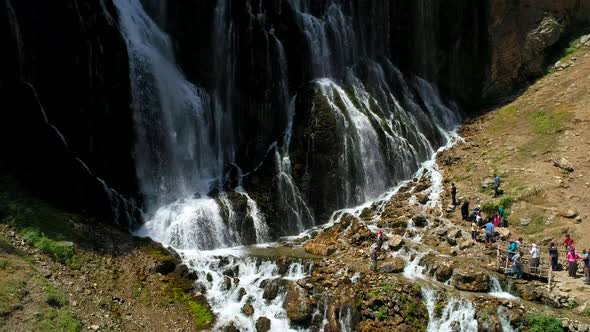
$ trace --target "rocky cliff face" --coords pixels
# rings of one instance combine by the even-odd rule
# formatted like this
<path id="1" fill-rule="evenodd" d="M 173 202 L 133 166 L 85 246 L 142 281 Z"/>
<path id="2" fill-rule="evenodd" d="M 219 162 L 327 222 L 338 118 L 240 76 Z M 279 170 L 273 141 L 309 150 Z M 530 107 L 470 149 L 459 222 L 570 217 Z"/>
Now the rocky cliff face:
<path id="1" fill-rule="evenodd" d="M 582 0 L 554 1 L 455 1 L 451 4 L 438 0 L 376 2 L 363 0 L 277 1 L 183 0 L 165 4 L 160 1 L 144 0 L 144 6 L 161 28 L 171 36 L 179 63 L 189 80 L 210 93 L 210 106 L 220 108 L 231 122 L 225 125 L 223 144 L 232 147 L 223 152 L 245 171 L 251 171 L 263 164 L 247 182 L 269 215 L 279 216 L 291 206 L 271 201 L 279 191 L 275 173 L 279 165 L 268 149 L 274 143 L 284 147 L 284 132 L 289 122 L 290 97 L 306 91 L 303 86 L 313 78 L 330 77 L 338 81 L 346 81 L 349 67 L 355 67 L 355 73 L 365 84 L 375 78 L 373 72 L 395 67 L 408 77 L 419 76 L 438 85 L 444 94 L 468 107 L 507 95 L 517 86 L 542 73 L 548 52 L 563 35 L 588 22 L 590 15 L 590 4 Z M 68 0 L 59 4 L 47 4 L 36 1 L 2 0 L 0 4 L 0 34 L 4 44 L 0 69 L 0 87 L 3 97 L 21 107 L 4 113 L 2 121 L 2 144 L 7 147 L 0 160 L 11 169 L 32 179 L 35 187 L 42 187 L 46 193 L 67 192 L 60 200 L 100 212 L 114 205 L 117 213 L 109 213 L 109 218 L 133 215 L 120 209 L 131 200 L 142 200 L 138 191 L 133 153 L 134 137 L 126 47 L 120 33 L 115 9 L 111 1 Z M 318 214 L 324 216 L 333 209 L 355 201 L 339 195 L 329 198 L 312 183 L 323 183 L 339 191 L 349 190 L 322 164 L 310 175 L 305 168 L 308 139 L 305 133 L 319 125 L 315 118 L 301 118 L 300 114 L 294 129 L 294 175 L 297 187 L 307 199 L 314 201 Z M 315 17 L 331 21 L 321 39 L 310 42 L 310 31 L 303 27 Z M 326 150 L 315 161 L 329 161 L 341 145 L 331 145 L 330 133 L 324 132 L 325 146 L 313 146 L 317 151 Z M 329 54 L 316 53 L 313 42 L 327 43 L 336 51 Z M 41 128 L 48 128 L 61 147 L 57 149 Z M 308 107 L 297 112 L 308 115 L 312 105 L 309 99 L 297 102 Z M 103 189 L 102 180 L 122 195 Z M 404 89 L 389 82 L 394 91 L 404 94 Z M 358 171 L 351 160 L 350 175 Z M 428 137 L 430 142 L 441 141 L 436 137 Z M 382 145 L 385 139 L 380 135 L 377 139 Z M 395 175 L 406 176 L 409 169 Z M 81 164 L 82 172 L 72 171 Z M 301 224 L 309 225 L 309 216 Z"/>
<path id="2" fill-rule="evenodd" d="M 0 65 L 0 91 L 4 105 L 1 124 L 2 165 L 19 174 L 48 197 L 72 207 L 90 210 L 118 223 L 127 224 L 135 213 L 127 200 L 106 186 L 105 182 L 127 197 L 136 195 L 135 174 L 132 152 L 133 135 L 129 93 L 127 53 L 121 37 L 111 3 L 107 1 L 67 1 L 56 3 L 5 0 L 0 3 L 0 35 L 3 41 L 2 61 Z"/>

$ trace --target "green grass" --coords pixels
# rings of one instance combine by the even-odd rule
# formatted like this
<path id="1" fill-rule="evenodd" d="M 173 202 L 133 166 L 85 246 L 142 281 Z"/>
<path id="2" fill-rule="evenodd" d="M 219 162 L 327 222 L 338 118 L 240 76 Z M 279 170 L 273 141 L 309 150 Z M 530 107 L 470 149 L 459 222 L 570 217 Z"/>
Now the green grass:
<path id="1" fill-rule="evenodd" d="M 41 321 L 36 324 L 36 330 L 41 331 L 49 331 L 72 332 L 78 332 L 82 330 L 82 326 L 79 320 L 67 309 L 63 309 L 49 308 L 43 315 Z"/>
<path id="2" fill-rule="evenodd" d="M 388 318 L 388 307 L 383 305 L 378 308 L 375 314 L 375 316 L 378 320 L 382 321 Z"/>
<path id="3" fill-rule="evenodd" d="M 555 318 L 546 316 L 542 314 L 536 313 L 532 313 L 525 316 L 526 326 L 527 326 L 526 331 L 531 332 L 562 332 L 563 330 L 561 321 Z"/>
<path id="4" fill-rule="evenodd" d="M 8 315 L 12 312 L 14 307 L 18 305 L 28 294 L 27 285 L 25 281 L 7 278 L 0 282 L 0 318 Z"/>
<path id="5" fill-rule="evenodd" d="M 0 269 L 3 270 L 7 268 L 8 268 L 9 264 L 8 260 L 0 258 Z"/>
<path id="6" fill-rule="evenodd" d="M 540 110 L 530 114 L 529 119 L 533 126 L 533 130 L 536 134 L 541 135 L 554 135 L 564 130 L 565 129 L 565 125 L 570 116 L 569 112 L 556 110 L 550 112 L 548 111 Z"/>
<path id="7" fill-rule="evenodd" d="M 514 202 L 514 201 L 513 197 L 509 195 L 504 195 L 506 196 L 502 196 L 499 200 L 495 201 L 487 202 L 486 203 L 482 205 L 482 211 L 487 214 L 492 214 L 499 210 L 497 209 L 501 207 L 506 211 L 507 215 L 508 214 L 510 208 Z"/>
<path id="8" fill-rule="evenodd" d="M 182 289 L 176 288 L 173 291 L 173 296 L 170 300 L 171 303 L 182 303 L 186 304 L 191 313 L 194 322 L 196 327 L 200 329 L 206 328 L 211 325 L 214 320 L 214 316 L 209 307 L 192 299 L 191 299 L 190 295 L 185 292 Z"/>
<path id="9" fill-rule="evenodd" d="M 57 261 L 63 264 L 67 263 L 74 255 L 74 248 L 72 244 L 61 241 L 56 241 L 49 238 L 39 231 L 34 229 L 27 229 L 23 230 L 23 239 L 35 247 L 51 257 Z"/>
<path id="10" fill-rule="evenodd" d="M 521 227 L 523 233 L 528 234 L 536 234 L 541 232 L 547 227 L 545 224 L 545 219 L 543 215 L 541 214 L 536 214 L 532 216 L 530 225 L 524 226 L 520 226 L 520 229 Z"/>

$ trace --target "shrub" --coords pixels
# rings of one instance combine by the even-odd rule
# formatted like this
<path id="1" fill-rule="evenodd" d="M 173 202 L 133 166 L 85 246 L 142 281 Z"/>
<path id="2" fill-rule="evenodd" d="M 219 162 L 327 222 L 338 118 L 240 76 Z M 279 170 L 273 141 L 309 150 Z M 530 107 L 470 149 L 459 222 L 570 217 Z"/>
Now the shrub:
<path id="1" fill-rule="evenodd" d="M 542 314 L 536 313 L 528 314 L 525 319 L 527 327 L 527 331 L 532 332 L 562 332 L 563 330 L 561 321 L 555 318 L 546 316 Z"/>

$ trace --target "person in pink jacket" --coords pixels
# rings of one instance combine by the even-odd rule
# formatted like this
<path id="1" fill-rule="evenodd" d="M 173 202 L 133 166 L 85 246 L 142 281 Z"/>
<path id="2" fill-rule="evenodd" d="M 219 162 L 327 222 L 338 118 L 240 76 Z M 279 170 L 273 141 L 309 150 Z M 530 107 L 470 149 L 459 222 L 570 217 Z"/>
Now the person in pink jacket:
<path id="1" fill-rule="evenodd" d="M 568 275 L 575 278 L 576 276 L 577 264 L 577 260 L 580 259 L 580 255 L 575 252 L 575 248 L 572 246 L 570 246 L 570 249 L 567 254 L 568 268 Z"/>

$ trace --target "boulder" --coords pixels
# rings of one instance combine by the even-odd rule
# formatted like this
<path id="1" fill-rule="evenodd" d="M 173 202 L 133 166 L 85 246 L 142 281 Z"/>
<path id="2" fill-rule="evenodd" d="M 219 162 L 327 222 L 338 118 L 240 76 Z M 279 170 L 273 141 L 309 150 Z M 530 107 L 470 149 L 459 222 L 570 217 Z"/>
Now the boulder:
<path id="1" fill-rule="evenodd" d="M 283 279 L 278 278 L 276 279 L 267 279 L 262 281 L 259 288 L 263 288 L 263 298 L 266 300 L 271 301 L 275 299 L 280 291 L 285 287 L 287 282 Z"/>
<path id="2" fill-rule="evenodd" d="M 574 171 L 574 169 L 572 165 L 567 159 L 562 157 L 553 161 L 553 165 L 558 168 L 562 169 L 562 170 L 570 173 Z"/>
<path id="3" fill-rule="evenodd" d="M 271 320 L 266 317 L 259 317 L 256 322 L 256 332 L 265 332 L 270 331 L 271 325 Z"/>
<path id="4" fill-rule="evenodd" d="M 521 218 L 520 221 L 520 225 L 522 226 L 526 226 L 530 224 L 531 220 L 530 218 Z"/>
<path id="5" fill-rule="evenodd" d="M 298 324 L 304 325 L 311 320 L 313 310 L 311 301 L 308 297 L 305 290 L 295 283 L 289 283 L 288 289 L 285 300 L 283 304 L 283 307 L 286 311 L 288 317 L 293 323 Z"/>
<path id="6" fill-rule="evenodd" d="M 398 273 L 403 272 L 405 266 L 405 262 L 402 258 L 398 257 L 394 257 L 394 258 L 391 262 L 387 263 L 384 264 L 380 269 L 381 272 L 386 273 Z"/>
<path id="7" fill-rule="evenodd" d="M 454 267 L 452 261 L 444 261 L 437 264 L 436 270 L 434 275 L 437 281 L 441 282 L 445 282 L 451 278 L 453 274 Z"/>
<path id="8" fill-rule="evenodd" d="M 425 204 L 429 201 L 429 196 L 425 194 L 421 193 L 417 193 L 416 195 L 415 193 L 416 198 L 419 203 L 424 205 Z"/>
<path id="9" fill-rule="evenodd" d="M 309 253 L 314 255 L 323 256 L 328 256 L 332 254 L 336 251 L 336 247 L 335 244 L 328 244 L 320 243 L 316 241 L 309 241 L 304 244 L 304 250 Z"/>
<path id="10" fill-rule="evenodd" d="M 457 240 L 455 238 L 447 236 L 446 239 L 447 243 L 452 246 L 455 246 L 457 244 Z"/>
<path id="11" fill-rule="evenodd" d="M 247 293 L 244 287 L 241 287 L 238 292 L 238 301 L 242 301 L 241 300 Z"/>
<path id="12" fill-rule="evenodd" d="M 578 215 L 575 211 L 571 210 L 566 210 L 568 211 L 562 211 L 560 214 L 563 218 L 572 219 L 576 218 Z"/>
<path id="13" fill-rule="evenodd" d="M 387 243 L 389 250 L 396 251 L 402 248 L 404 244 L 404 240 L 402 236 L 398 235 L 395 235 L 387 241 Z"/>
<path id="14" fill-rule="evenodd" d="M 456 228 L 451 230 L 450 230 L 447 235 L 448 237 L 452 238 L 457 239 L 462 237 L 462 231 L 460 229 Z"/>
<path id="15" fill-rule="evenodd" d="M 442 237 L 446 236 L 448 232 L 447 228 L 443 227 L 439 227 L 441 228 L 436 229 L 435 234 L 440 237 Z"/>
<path id="16" fill-rule="evenodd" d="M 453 276 L 452 281 L 452 285 L 456 288 L 460 290 L 475 292 L 489 292 L 489 275 L 483 271 L 477 271 L 473 269 L 464 269 L 455 270 Z"/>
<path id="17" fill-rule="evenodd" d="M 152 267 L 152 271 L 156 273 L 159 273 L 163 275 L 166 275 L 175 271 L 176 267 L 176 266 L 175 262 L 171 259 L 167 259 L 162 261 L 158 262 Z"/>
<path id="18" fill-rule="evenodd" d="M 495 229 L 495 233 L 498 237 L 499 236 L 502 241 L 505 241 L 509 239 L 511 234 L 509 229 L 504 227 L 498 227 Z"/>
<path id="19" fill-rule="evenodd" d="M 242 307 L 241 311 L 248 317 L 253 315 L 254 313 L 254 308 L 251 304 L 247 303 Z"/>
<path id="20" fill-rule="evenodd" d="M 417 215 L 412 218 L 414 226 L 419 227 L 424 227 L 428 224 L 428 220 L 426 216 L 424 215 Z"/>
<path id="21" fill-rule="evenodd" d="M 459 249 L 462 250 L 472 247 L 475 243 L 470 239 L 465 239 L 459 242 Z"/>

